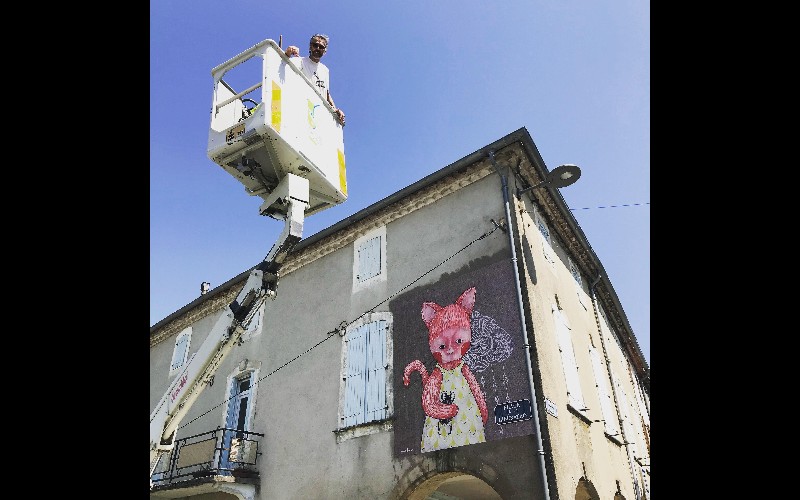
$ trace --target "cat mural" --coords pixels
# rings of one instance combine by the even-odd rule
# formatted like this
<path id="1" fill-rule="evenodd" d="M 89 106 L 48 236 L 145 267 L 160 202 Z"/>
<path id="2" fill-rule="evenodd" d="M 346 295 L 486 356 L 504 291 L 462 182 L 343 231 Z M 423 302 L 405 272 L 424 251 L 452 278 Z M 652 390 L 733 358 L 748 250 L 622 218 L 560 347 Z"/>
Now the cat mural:
<path id="1" fill-rule="evenodd" d="M 444 307 L 432 302 L 423 303 L 421 313 L 429 332 L 429 348 L 437 363 L 430 374 L 420 360 L 411 361 L 404 369 L 403 382 L 406 387 L 410 384 L 410 376 L 415 370 L 421 374 L 423 388 L 421 404 L 426 416 L 422 432 L 421 451 L 426 452 L 471 444 L 486 442 L 484 425 L 488 417 L 486 402 L 478 382 L 463 358 L 471 346 L 471 317 L 475 302 L 476 288 L 472 287 L 465 291 L 454 303 Z"/>

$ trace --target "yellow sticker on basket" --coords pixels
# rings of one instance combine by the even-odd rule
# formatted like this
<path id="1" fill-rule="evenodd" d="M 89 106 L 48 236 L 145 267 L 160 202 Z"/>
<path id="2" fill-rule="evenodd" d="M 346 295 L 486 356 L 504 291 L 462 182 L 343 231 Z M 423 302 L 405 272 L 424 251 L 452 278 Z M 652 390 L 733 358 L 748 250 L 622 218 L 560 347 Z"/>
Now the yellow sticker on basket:
<path id="1" fill-rule="evenodd" d="M 279 85 L 274 81 L 272 83 L 271 115 L 271 124 L 273 128 L 280 133 L 281 121 L 281 89 Z"/>

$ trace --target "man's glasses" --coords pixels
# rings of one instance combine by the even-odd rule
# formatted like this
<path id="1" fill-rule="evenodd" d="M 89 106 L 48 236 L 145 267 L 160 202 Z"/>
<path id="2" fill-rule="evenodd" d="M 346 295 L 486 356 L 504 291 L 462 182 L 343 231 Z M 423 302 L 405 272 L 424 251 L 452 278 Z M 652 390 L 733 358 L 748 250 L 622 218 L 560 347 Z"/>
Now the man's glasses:
<path id="1" fill-rule="evenodd" d="M 315 42 L 311 43 L 311 45 L 312 47 L 317 48 L 324 50 L 326 50 L 326 46 L 322 44 Z"/>

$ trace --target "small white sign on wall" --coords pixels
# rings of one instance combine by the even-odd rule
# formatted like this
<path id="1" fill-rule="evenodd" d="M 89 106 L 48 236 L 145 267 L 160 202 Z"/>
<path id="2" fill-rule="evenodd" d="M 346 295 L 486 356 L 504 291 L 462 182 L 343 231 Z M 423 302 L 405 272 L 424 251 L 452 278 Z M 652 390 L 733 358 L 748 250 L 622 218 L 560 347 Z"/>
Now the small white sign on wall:
<path id="1" fill-rule="evenodd" d="M 557 413 L 557 408 L 555 404 L 550 400 L 546 398 L 545 399 L 545 404 L 546 412 L 554 417 L 558 417 Z"/>

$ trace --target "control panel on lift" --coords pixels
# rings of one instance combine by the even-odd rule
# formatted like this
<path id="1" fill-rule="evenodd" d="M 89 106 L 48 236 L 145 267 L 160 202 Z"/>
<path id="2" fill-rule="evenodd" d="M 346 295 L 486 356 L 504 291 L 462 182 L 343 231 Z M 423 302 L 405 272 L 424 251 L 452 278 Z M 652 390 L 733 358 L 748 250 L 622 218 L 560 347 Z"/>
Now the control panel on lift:
<path id="1" fill-rule="evenodd" d="M 282 48 L 274 40 L 266 39 L 211 70 L 214 83 L 207 156 L 245 186 L 247 194 L 263 198 L 260 214 L 280 218 L 287 217 L 286 206 L 276 189 L 286 177 L 298 176 L 308 181 L 308 197 L 304 215 L 310 215 L 343 202 L 347 199 L 347 190 L 343 130 L 326 98 L 285 54 Z"/>

